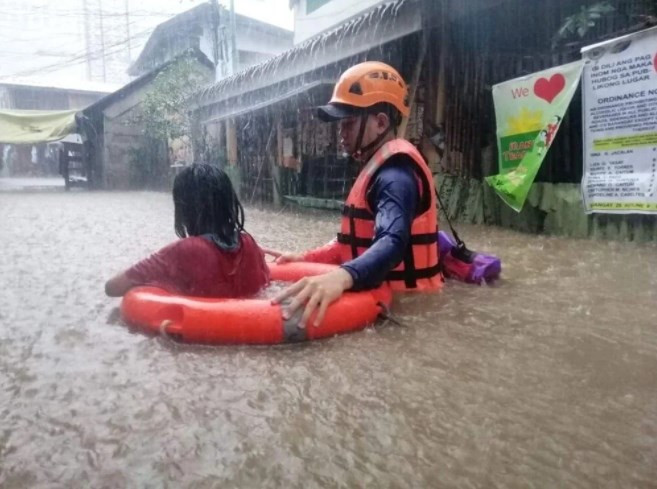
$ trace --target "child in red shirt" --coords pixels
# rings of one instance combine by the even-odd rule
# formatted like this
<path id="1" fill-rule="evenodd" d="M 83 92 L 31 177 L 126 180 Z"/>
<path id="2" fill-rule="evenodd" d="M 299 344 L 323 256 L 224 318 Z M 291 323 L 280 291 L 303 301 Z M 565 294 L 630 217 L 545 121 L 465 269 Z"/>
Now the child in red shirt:
<path id="1" fill-rule="evenodd" d="M 116 297 L 124 295 L 130 288 L 143 285 L 159 287 L 175 294 L 204 297 L 232 298 L 253 295 L 269 283 L 269 271 L 262 251 L 251 236 L 244 231 L 244 212 L 231 183 L 226 174 L 219 168 L 205 164 L 193 164 L 179 173 L 174 180 L 173 193 L 175 212 L 175 232 L 181 238 L 111 279 L 105 285 L 106 295 Z"/>

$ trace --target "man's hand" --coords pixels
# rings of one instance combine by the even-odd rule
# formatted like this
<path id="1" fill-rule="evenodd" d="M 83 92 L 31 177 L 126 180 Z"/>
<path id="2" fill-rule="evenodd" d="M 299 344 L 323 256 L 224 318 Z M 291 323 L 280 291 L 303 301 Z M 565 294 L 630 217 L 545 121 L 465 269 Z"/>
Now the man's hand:
<path id="1" fill-rule="evenodd" d="M 319 326 L 323 320 L 328 306 L 340 297 L 344 291 L 353 286 L 353 280 L 350 274 L 342 268 L 337 269 L 322 275 L 304 278 L 295 283 L 273 299 L 272 303 L 277 304 L 286 299 L 292 297 L 291 303 L 283 311 L 283 319 L 288 319 L 301 307 L 305 304 L 305 309 L 299 327 L 303 328 L 315 310 L 319 307 L 318 313 L 314 321 L 313 326 Z"/>

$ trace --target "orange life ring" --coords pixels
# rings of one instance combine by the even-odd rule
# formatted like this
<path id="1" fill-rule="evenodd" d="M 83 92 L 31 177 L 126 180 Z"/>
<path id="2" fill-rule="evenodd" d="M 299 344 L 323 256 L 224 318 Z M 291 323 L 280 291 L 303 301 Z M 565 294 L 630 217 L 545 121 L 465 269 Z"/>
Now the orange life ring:
<path id="1" fill-rule="evenodd" d="M 124 297 L 121 304 L 121 314 L 124 321 L 133 326 L 155 333 L 163 332 L 184 342 L 214 344 L 273 344 L 318 339 L 362 329 L 374 322 L 383 309 L 389 307 L 392 299 L 392 291 L 386 283 L 377 289 L 360 292 L 346 292 L 328 308 L 325 318 L 318 327 L 310 325 L 305 328 L 298 328 L 301 311 L 288 321 L 282 319 L 282 305 L 273 305 L 269 299 L 213 299 L 178 296 L 155 287 L 141 287 L 130 290 Z M 334 269 L 335 265 L 302 262 L 282 265 L 269 264 L 272 280 L 294 282 L 306 276 L 318 275 Z"/>

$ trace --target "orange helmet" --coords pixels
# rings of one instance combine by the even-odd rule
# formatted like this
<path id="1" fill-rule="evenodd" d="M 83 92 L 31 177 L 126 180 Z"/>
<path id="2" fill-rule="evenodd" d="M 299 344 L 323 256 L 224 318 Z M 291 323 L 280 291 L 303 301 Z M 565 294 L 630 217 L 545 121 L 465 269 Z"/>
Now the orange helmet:
<path id="1" fill-rule="evenodd" d="M 334 89 L 333 95 L 328 105 L 323 106 L 319 108 L 319 118 L 325 121 L 333 121 L 350 117 L 360 112 L 356 109 L 365 109 L 380 103 L 388 103 L 394 107 L 406 118 L 410 112 L 407 97 L 408 92 L 406 83 L 398 72 L 390 66 L 381 62 L 363 62 L 350 68 L 342 74 Z"/>

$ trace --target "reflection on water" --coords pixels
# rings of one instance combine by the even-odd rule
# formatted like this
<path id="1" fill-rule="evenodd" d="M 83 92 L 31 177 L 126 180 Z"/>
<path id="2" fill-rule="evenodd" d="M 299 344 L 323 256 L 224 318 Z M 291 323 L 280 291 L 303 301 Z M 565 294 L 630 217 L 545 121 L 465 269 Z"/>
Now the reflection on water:
<path id="1" fill-rule="evenodd" d="M 504 263 L 504 279 L 493 287 L 476 287 L 450 282 L 441 295 L 410 295 L 397 298 L 393 311 L 405 328 L 388 324 L 359 333 L 307 344 L 272 347 L 196 347 L 133 333 L 116 321 L 117 301 L 103 297 L 104 279 L 173 239 L 173 213 L 169 195 L 153 193 L 0 194 L 0 274 L 3 285 L 0 300 L 0 414 L 0 487 L 29 487 L 655 487 L 657 479 L 657 304 L 657 247 L 536 237 L 493 228 L 462 228 L 472 248 L 499 253 Z M 265 246 L 296 251 L 331 239 L 338 220 L 335 214 L 282 212 L 247 209 L 247 229 Z"/>

